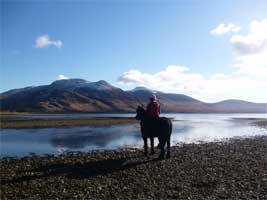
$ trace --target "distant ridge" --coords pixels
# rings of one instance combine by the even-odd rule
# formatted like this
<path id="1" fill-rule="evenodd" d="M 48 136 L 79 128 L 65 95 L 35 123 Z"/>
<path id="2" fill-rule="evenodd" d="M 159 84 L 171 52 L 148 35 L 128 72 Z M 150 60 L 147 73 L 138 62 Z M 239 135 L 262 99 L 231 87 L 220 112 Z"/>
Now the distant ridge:
<path id="1" fill-rule="evenodd" d="M 137 106 L 141 104 L 146 105 L 151 94 L 156 94 L 161 104 L 162 110 L 164 112 L 202 113 L 266 113 L 266 103 L 256 103 L 233 99 L 212 103 L 206 103 L 193 98 L 186 95 L 180 94 L 165 93 L 148 89 L 144 87 L 138 87 L 132 90 L 126 91 L 116 87 L 103 80 L 92 82 L 81 79 L 66 79 L 55 81 L 49 85 L 40 86 L 9 90 L 0 94 L 0 99 L 1 111 L 32 112 L 47 112 L 51 113 L 66 112 L 134 112 Z"/>

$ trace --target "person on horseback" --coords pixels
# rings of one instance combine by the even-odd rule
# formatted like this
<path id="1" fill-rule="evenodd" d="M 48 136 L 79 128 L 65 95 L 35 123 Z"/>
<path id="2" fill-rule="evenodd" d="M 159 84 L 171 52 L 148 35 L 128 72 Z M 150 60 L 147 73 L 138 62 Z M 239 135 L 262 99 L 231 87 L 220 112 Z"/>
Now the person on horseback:
<path id="1" fill-rule="evenodd" d="M 160 112 L 161 112 L 160 107 L 160 105 L 157 99 L 156 95 L 152 95 L 149 99 L 150 101 L 147 106 L 146 110 L 149 116 L 149 117 L 154 118 L 159 118 Z"/>

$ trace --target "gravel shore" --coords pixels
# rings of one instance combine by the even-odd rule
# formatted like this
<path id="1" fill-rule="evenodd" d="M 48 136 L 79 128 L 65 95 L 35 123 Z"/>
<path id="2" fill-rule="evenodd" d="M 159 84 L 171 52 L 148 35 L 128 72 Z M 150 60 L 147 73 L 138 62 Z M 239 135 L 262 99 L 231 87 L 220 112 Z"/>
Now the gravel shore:
<path id="1" fill-rule="evenodd" d="M 144 156 L 142 150 L 138 149 L 129 149 L 125 150 L 84 153 L 73 153 L 57 156 L 44 156 L 40 157 L 36 156 L 12 159 L 1 159 L 1 199 L 267 199 L 267 136 L 256 136 L 258 137 L 243 139 L 232 139 L 222 142 L 218 142 L 195 144 L 182 144 L 172 147 L 171 151 L 172 155 L 171 159 L 157 160 L 158 150 L 154 156 Z"/>

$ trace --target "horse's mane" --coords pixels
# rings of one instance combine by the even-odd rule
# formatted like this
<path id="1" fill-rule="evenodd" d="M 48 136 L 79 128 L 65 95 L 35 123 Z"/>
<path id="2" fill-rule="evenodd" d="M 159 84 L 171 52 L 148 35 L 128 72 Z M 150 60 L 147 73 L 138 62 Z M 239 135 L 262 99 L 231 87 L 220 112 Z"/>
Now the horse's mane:
<path id="1" fill-rule="evenodd" d="M 147 113 L 146 109 L 142 106 L 138 106 L 137 110 L 142 112 L 146 114 Z"/>
<path id="2" fill-rule="evenodd" d="M 138 106 L 138 109 L 144 111 L 146 111 L 143 106 Z"/>

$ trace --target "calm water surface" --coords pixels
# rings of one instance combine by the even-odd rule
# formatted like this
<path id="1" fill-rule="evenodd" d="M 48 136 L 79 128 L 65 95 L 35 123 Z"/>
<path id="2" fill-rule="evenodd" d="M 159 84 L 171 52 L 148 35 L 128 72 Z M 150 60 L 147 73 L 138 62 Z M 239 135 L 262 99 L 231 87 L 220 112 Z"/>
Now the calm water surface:
<path id="1" fill-rule="evenodd" d="M 1 138 L 1 157 L 17 156 L 19 157 L 31 154 L 43 155 L 46 154 L 59 154 L 70 151 L 86 151 L 97 150 L 116 149 L 130 147 L 142 147 L 143 143 L 140 133 L 140 128 L 139 124 L 133 124 L 129 125 L 117 125 L 106 127 L 92 127 L 88 126 L 76 127 L 52 128 L 24 129 L 2 129 L 0 134 Z M 174 128 L 172 138 L 172 144 L 176 144 L 182 142 L 187 143 L 203 141 L 211 141 L 234 137 L 244 137 L 258 135 L 267 135 L 267 130 L 263 128 L 258 127 L 251 124 L 251 120 L 247 120 L 247 118 L 260 118 L 267 121 L 267 114 L 162 114 L 165 116 L 174 118 L 173 122 Z M 70 118 L 93 117 L 134 117 L 134 114 L 66 114 L 62 115 L 28 116 L 20 116 L 26 118 Z"/>

